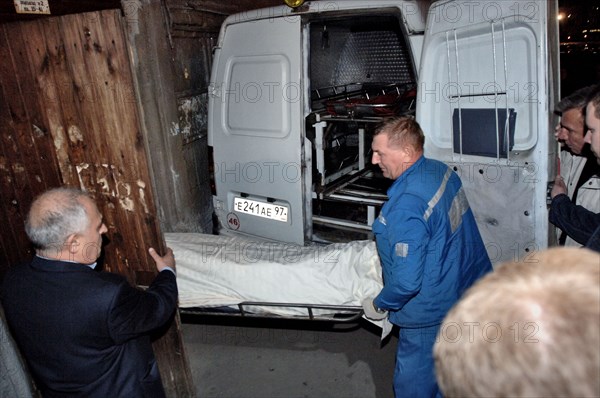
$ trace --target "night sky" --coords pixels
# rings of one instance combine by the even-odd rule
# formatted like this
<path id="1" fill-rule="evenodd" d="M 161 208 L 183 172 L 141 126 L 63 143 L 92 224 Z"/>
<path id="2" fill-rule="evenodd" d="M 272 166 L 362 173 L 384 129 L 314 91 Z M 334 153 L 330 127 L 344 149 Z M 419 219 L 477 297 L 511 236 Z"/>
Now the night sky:
<path id="1" fill-rule="evenodd" d="M 560 61 L 561 65 L 561 96 L 567 95 L 578 88 L 592 84 L 600 83 L 600 5 L 597 1 L 583 0 L 559 0 L 559 7 L 560 11 L 559 22 L 561 49 Z"/>

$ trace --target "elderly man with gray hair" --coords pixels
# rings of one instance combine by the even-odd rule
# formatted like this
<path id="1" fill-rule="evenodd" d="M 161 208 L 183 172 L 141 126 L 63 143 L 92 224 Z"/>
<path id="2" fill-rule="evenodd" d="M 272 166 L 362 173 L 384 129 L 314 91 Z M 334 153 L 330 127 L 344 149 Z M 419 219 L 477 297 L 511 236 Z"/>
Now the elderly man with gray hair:
<path id="1" fill-rule="evenodd" d="M 11 268 L 5 277 L 0 290 L 0 297 L 10 329 L 44 397 L 74 396 L 89 397 L 164 397 L 164 391 L 151 345 L 150 334 L 167 323 L 176 309 L 177 297 L 174 256 L 170 248 L 165 256 L 159 256 L 153 248 L 149 250 L 159 272 L 149 288 L 144 291 L 132 287 L 121 275 L 94 270 L 102 248 L 102 236 L 108 230 L 95 203 L 86 193 L 76 189 L 58 188 L 47 191 L 34 200 L 26 220 L 26 232 L 36 247 L 36 255 L 30 262 Z"/>

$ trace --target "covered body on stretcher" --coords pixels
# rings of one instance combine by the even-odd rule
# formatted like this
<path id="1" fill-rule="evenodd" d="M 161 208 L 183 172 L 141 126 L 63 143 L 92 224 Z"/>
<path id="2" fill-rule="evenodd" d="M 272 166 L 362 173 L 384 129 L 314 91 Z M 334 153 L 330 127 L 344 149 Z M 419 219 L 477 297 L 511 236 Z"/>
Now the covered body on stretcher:
<path id="1" fill-rule="evenodd" d="M 250 314 L 314 318 L 325 317 L 336 312 L 356 313 L 359 317 L 363 298 L 376 296 L 382 288 L 381 269 L 374 241 L 358 241 L 325 245 L 301 246 L 276 242 L 251 241 L 245 238 L 194 233 L 166 233 L 165 238 L 167 245 L 172 248 L 176 256 L 179 294 L 179 306 L 182 310 L 194 308 L 211 309 L 226 307 Z"/>

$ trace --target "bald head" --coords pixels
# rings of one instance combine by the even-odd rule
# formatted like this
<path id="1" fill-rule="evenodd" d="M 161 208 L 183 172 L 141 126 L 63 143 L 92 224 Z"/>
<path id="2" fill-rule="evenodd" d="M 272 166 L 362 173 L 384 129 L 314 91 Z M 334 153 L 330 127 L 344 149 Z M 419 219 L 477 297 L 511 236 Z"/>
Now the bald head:
<path id="1" fill-rule="evenodd" d="M 89 196 L 82 191 L 71 188 L 55 188 L 43 193 L 34 200 L 28 213 L 25 225 L 26 232 L 29 238 L 39 250 L 60 249 L 70 235 L 83 231 L 89 223 L 89 219 L 86 209 L 86 202 L 91 202 Z"/>

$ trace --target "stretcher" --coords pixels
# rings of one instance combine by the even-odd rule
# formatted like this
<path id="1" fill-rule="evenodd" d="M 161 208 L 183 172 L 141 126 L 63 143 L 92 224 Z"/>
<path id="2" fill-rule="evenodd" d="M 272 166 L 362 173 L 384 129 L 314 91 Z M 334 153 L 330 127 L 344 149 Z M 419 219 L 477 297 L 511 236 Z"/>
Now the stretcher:
<path id="1" fill-rule="evenodd" d="M 165 240 L 176 256 L 180 312 L 207 315 L 284 318 L 336 321 L 343 322 L 356 320 L 362 316 L 361 302 L 364 298 L 376 296 L 382 288 L 381 269 L 374 241 L 357 241 L 324 245 L 300 246 L 278 242 L 249 240 L 245 237 L 213 235 L 194 233 L 165 233 Z"/>

